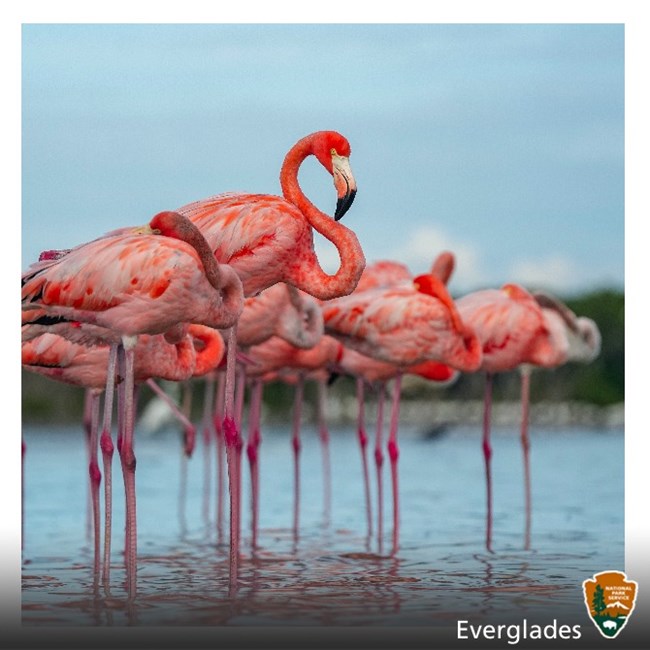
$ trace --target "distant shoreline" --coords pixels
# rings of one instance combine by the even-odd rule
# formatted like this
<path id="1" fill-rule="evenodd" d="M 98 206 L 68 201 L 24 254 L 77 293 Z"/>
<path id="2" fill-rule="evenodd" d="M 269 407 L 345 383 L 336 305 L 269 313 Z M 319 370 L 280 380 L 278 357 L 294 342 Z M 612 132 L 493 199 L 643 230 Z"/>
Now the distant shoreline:
<path id="1" fill-rule="evenodd" d="M 601 428 L 620 428 L 624 426 L 624 403 L 620 403 L 604 406 L 578 402 L 551 402 L 547 401 L 530 404 L 530 426 L 556 427 L 583 426 Z M 483 416 L 483 400 L 443 400 L 407 399 L 402 401 L 400 408 L 400 423 L 404 425 L 426 426 L 445 425 L 481 425 Z M 327 405 L 327 420 L 332 426 L 355 423 L 357 418 L 357 404 L 354 396 L 337 399 L 332 396 Z M 495 401 L 492 407 L 492 426 L 519 426 L 521 418 L 521 404 L 517 401 Z M 315 415 L 311 404 L 305 404 L 304 419 L 313 423 Z M 374 402 L 366 404 L 366 421 L 371 423 L 374 418 Z M 278 416 L 271 416 L 270 421 L 277 422 Z M 386 408 L 390 408 L 389 402 Z"/>

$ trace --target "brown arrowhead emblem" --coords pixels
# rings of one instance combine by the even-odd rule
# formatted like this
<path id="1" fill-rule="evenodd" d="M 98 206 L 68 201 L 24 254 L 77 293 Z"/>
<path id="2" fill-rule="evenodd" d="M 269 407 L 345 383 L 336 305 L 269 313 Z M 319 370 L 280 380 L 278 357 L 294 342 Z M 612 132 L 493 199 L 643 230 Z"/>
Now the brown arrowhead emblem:
<path id="1" fill-rule="evenodd" d="M 617 571 L 608 571 L 595 574 L 592 579 L 588 579 L 583 582 L 583 587 L 586 607 L 593 622 L 604 637 L 609 638 L 615 638 L 625 626 L 635 606 L 638 584 L 634 581 L 628 580 L 625 573 Z"/>

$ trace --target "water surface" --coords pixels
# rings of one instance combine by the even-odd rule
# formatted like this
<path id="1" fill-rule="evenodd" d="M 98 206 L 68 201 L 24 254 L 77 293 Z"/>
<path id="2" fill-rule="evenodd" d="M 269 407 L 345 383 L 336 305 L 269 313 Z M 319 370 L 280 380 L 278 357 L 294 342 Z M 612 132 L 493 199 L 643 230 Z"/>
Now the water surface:
<path id="1" fill-rule="evenodd" d="M 183 465 L 178 434 L 170 431 L 136 440 L 139 551 L 138 598 L 129 604 L 124 590 L 121 546 L 123 542 L 123 495 L 119 462 L 114 461 L 115 505 L 112 588 L 109 595 L 93 584 L 85 449 L 80 428 L 26 428 L 22 611 L 24 626 L 384 626 L 451 626 L 460 618 L 496 624 L 525 618 L 547 623 L 555 619 L 590 626 L 582 600 L 582 581 L 600 570 L 624 570 L 624 439 L 622 430 L 533 430 L 532 437 L 533 513 L 532 550 L 523 550 L 523 477 L 520 444 L 513 428 L 494 431 L 494 553 L 488 553 L 484 547 L 485 493 L 480 433 L 473 428 L 456 428 L 435 439 L 425 439 L 419 431 L 405 427 L 400 431 L 401 547 L 396 557 L 389 556 L 392 517 L 389 473 L 385 465 L 385 540 L 380 551 L 376 538 L 367 539 L 359 454 L 354 431 L 343 429 L 331 432 L 332 499 L 328 522 L 325 516 L 320 445 L 313 427 L 303 431 L 301 521 L 298 540 L 292 533 L 293 469 L 288 429 L 266 428 L 261 450 L 260 550 L 251 554 L 247 467 L 244 463 L 243 553 L 240 588 L 235 598 L 228 595 L 227 547 L 217 536 L 214 468 L 211 462 L 206 494 L 206 466 L 200 441 L 188 464 L 183 498 Z M 370 453 L 372 486 L 375 493 L 374 467 Z"/>

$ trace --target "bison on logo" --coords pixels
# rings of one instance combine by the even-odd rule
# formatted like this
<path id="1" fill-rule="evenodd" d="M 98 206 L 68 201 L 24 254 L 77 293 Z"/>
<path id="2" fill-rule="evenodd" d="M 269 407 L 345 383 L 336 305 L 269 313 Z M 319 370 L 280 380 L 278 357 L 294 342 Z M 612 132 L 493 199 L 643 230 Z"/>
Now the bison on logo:
<path id="1" fill-rule="evenodd" d="M 588 579 L 583 582 L 583 587 L 586 607 L 593 622 L 604 637 L 613 638 L 617 636 L 626 624 L 629 617 L 634 609 L 638 587 L 635 581 L 628 580 L 625 573 L 617 571 L 609 571 L 595 574 L 592 579 Z"/>

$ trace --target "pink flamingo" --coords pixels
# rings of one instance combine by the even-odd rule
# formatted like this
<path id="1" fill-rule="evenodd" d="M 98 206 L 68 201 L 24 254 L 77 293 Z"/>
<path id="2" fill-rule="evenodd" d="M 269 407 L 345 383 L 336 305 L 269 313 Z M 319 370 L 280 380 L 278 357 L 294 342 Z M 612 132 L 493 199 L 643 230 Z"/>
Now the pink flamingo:
<path id="1" fill-rule="evenodd" d="M 600 351 L 601 337 L 598 327 L 593 320 L 585 317 L 579 317 L 556 297 L 544 292 L 534 292 L 533 296 L 542 309 L 542 314 L 554 346 L 558 351 L 558 364 L 569 362 L 589 363 L 597 357 Z M 524 549 L 529 550 L 531 543 L 532 504 L 531 485 L 529 423 L 530 377 L 534 364 L 525 363 L 520 365 L 522 414 L 521 425 L 521 440 L 524 468 L 524 498 L 525 508 Z"/>
<path id="2" fill-rule="evenodd" d="M 461 371 L 474 371 L 481 363 L 481 351 L 479 342 L 472 330 L 463 323 L 445 285 L 436 275 L 419 275 L 411 284 L 401 283 L 394 286 L 375 288 L 335 300 L 323 305 L 325 332 L 341 341 L 345 346 L 372 358 L 396 365 L 401 371 L 394 377 L 394 395 L 388 444 L 393 490 L 393 555 L 397 552 L 399 544 L 399 518 L 397 480 L 397 461 L 398 457 L 397 432 L 402 373 L 405 368 L 427 361 L 438 361 Z"/>
<path id="3" fill-rule="evenodd" d="M 280 174 L 280 181 L 284 198 L 272 195 L 228 193 L 191 203 L 177 210 L 189 218 L 199 227 L 219 261 L 230 264 L 240 276 L 246 296 L 254 295 L 280 281 L 292 285 L 321 300 L 325 300 L 350 293 L 356 285 L 365 265 L 362 249 L 355 234 L 338 222 L 352 204 L 356 191 L 356 184 L 349 163 L 350 145 L 343 136 L 333 131 L 320 131 L 307 136 L 296 143 L 286 155 Z M 303 161 L 310 155 L 314 156 L 333 177 L 338 198 L 334 220 L 314 206 L 303 193 L 298 182 L 298 170 Z M 314 251 L 312 228 L 335 244 L 342 264 L 336 274 L 328 275 L 321 268 Z"/>
<path id="4" fill-rule="evenodd" d="M 218 261 L 230 264 L 241 278 L 246 296 L 252 296 L 279 282 L 286 282 L 323 301 L 348 294 L 355 288 L 365 264 L 364 255 L 356 235 L 338 222 L 351 205 L 356 193 L 356 184 L 349 163 L 350 145 L 342 135 L 333 131 L 320 131 L 302 138 L 287 153 L 281 169 L 280 180 L 283 196 L 235 193 L 223 194 L 191 203 L 178 209 L 200 228 Z M 236 487 L 239 481 L 242 441 L 235 419 L 235 389 L 234 362 L 228 357 L 225 387 L 223 430 L 228 459 L 231 502 L 231 530 L 230 588 L 236 587 L 238 569 L 240 496 Z M 333 219 L 318 209 L 303 193 L 298 182 L 298 171 L 303 161 L 310 155 L 314 156 L 332 176 L 337 194 L 337 205 Z M 336 246 L 341 263 L 335 275 L 328 275 L 321 268 L 314 250 L 312 227 Z M 236 329 L 232 328 L 228 337 L 228 354 L 234 354 L 236 343 Z"/>
<path id="5" fill-rule="evenodd" d="M 358 283 L 354 293 L 359 294 L 371 289 L 385 288 L 404 283 L 409 287 L 412 283 L 412 276 L 407 266 L 399 262 L 391 260 L 380 260 L 366 266 Z M 367 527 L 367 538 L 369 542 L 372 535 L 372 511 L 369 472 L 367 455 L 366 451 L 368 442 L 365 419 L 365 385 L 364 378 L 360 375 L 356 375 L 356 394 L 358 406 L 357 419 L 357 436 L 362 464 L 362 475 L 364 490 Z M 378 414 L 381 418 L 383 414 L 383 391 L 386 387 L 382 386 L 379 396 L 380 400 L 378 404 L 382 409 Z M 375 452 L 376 464 L 379 456 Z"/>
<path id="6" fill-rule="evenodd" d="M 371 289 L 384 289 L 401 285 L 405 287 L 408 292 L 412 287 L 413 277 L 406 264 L 393 260 L 380 260 L 366 266 L 358 283 L 354 293 L 359 294 Z M 362 462 L 363 481 L 366 506 L 367 530 L 368 539 L 372 538 L 372 513 L 368 464 L 366 450 L 368 439 L 365 426 L 365 413 L 364 396 L 365 388 L 363 375 L 356 375 L 356 385 L 358 408 L 357 434 Z M 436 276 L 446 285 L 454 270 L 455 260 L 453 253 L 445 251 L 438 255 L 432 266 L 432 274 Z M 378 405 L 381 409 L 378 414 L 382 418 L 385 382 L 378 394 L 379 400 Z M 383 457 L 375 445 L 375 459 L 376 465 L 383 461 Z M 390 373 L 390 364 L 378 372 L 388 372 L 388 376 L 394 379 L 395 375 Z M 381 476 L 381 468 L 377 466 L 378 475 Z M 381 421 L 376 425 L 381 428 Z"/>
<path id="7" fill-rule="evenodd" d="M 101 476 L 97 461 L 98 402 L 107 384 L 107 369 L 110 350 L 108 345 L 100 343 L 91 347 L 75 343 L 57 334 L 45 333 L 22 344 L 22 364 L 25 369 L 56 380 L 85 388 L 89 396 L 90 416 L 89 468 L 93 511 L 95 556 L 95 576 L 99 575 L 99 487 Z M 203 374 L 219 362 L 225 348 L 223 340 L 217 331 L 200 325 L 189 325 L 187 336 L 174 345 L 166 342 L 163 335 L 140 335 L 134 350 L 134 380 L 136 384 L 145 382 L 156 392 L 162 392 L 153 381 L 153 377 L 173 381 L 183 381 L 193 375 Z M 103 581 L 108 586 L 110 567 L 112 494 L 111 467 L 109 460 L 105 454 L 104 459 L 105 489 L 105 523 Z M 176 417 L 187 427 L 192 426 L 165 393 L 161 394 Z"/>
<path id="8" fill-rule="evenodd" d="M 473 327 L 481 343 L 483 358 L 479 369 L 486 373 L 483 423 L 483 450 L 486 474 L 487 514 L 486 531 L 486 549 L 492 551 L 492 498 L 490 429 L 493 374 L 513 370 L 525 363 L 546 367 L 552 367 L 566 360 L 567 350 L 565 346 L 558 346 L 539 305 L 531 294 L 517 284 L 506 284 L 500 289 L 491 289 L 474 292 L 458 299 L 456 304 L 463 321 Z"/>
<path id="9" fill-rule="evenodd" d="M 155 216 L 145 230 L 160 236 L 130 233 L 104 237 L 72 250 L 43 268 L 30 269 L 24 276 L 22 290 L 23 322 L 51 326 L 67 322 L 81 322 L 105 329 L 114 351 L 124 358 L 125 380 L 120 386 L 124 394 L 123 437 L 120 452 L 127 502 L 127 585 L 130 598 L 136 595 L 135 456 L 133 450 L 133 431 L 134 347 L 139 334 L 165 334 L 168 341 L 179 341 L 191 322 L 218 328 L 234 326 L 243 306 L 242 284 L 236 273 L 226 265 L 219 265 L 201 234 L 191 222 L 177 213 L 163 212 Z M 110 354 L 107 375 L 107 395 L 114 376 L 114 353 Z"/>

